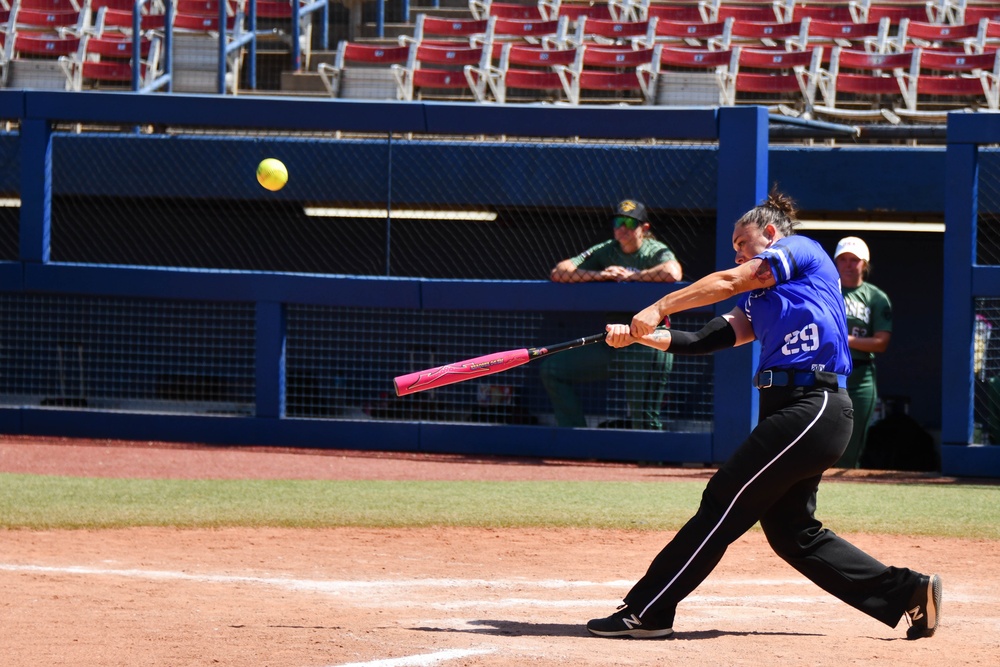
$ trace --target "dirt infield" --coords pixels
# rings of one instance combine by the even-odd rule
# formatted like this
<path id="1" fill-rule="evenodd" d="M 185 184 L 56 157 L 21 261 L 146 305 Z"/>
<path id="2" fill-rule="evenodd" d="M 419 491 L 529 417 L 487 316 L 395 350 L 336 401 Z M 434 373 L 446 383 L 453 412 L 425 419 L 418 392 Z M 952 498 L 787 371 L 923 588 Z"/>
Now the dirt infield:
<path id="1" fill-rule="evenodd" d="M 640 642 L 591 638 L 582 627 L 587 618 L 609 614 L 670 534 L 589 530 L 385 530 L 351 529 L 303 530 L 256 529 L 184 530 L 145 528 L 102 531 L 5 531 L 0 539 L 0 664 L 10 667 L 64 665 L 203 665 L 315 667 L 361 665 L 373 667 L 593 665 L 801 665 L 904 664 L 910 667 L 1000 664 L 1000 542 L 852 535 L 852 541 L 887 562 L 940 573 L 945 581 L 944 622 L 934 639 L 905 642 L 905 622 L 891 630 L 823 593 L 771 554 L 760 532 L 751 532 L 734 544 L 712 576 L 679 608 L 675 639 Z M 0 472 L 121 477 L 336 479 L 598 479 L 648 481 L 708 477 L 711 471 L 525 460 L 475 460 L 461 457 L 172 446 L 161 443 L 80 442 L 58 439 L 0 438 Z M 843 478 L 897 481 L 901 474 L 837 473 Z M 955 480 L 918 475 L 929 483 Z"/>

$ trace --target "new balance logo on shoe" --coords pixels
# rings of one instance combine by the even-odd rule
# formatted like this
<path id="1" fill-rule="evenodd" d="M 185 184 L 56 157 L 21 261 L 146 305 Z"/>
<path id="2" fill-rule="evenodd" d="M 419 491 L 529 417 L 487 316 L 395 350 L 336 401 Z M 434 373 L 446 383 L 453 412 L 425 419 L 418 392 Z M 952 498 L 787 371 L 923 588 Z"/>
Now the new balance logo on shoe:
<path id="1" fill-rule="evenodd" d="M 921 606 L 917 606 L 906 612 L 909 617 L 911 621 L 916 621 L 924 618 L 924 614 L 920 612 Z"/>
<path id="2" fill-rule="evenodd" d="M 640 626 L 643 624 L 633 612 L 629 617 L 621 619 L 628 629 L 632 629 L 635 627 Z"/>

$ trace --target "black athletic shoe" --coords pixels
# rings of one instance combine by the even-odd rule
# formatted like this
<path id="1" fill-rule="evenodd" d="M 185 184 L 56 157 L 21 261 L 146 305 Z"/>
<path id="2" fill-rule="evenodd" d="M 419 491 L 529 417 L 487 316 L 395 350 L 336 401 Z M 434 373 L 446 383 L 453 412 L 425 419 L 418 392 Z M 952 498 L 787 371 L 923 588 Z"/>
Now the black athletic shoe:
<path id="1" fill-rule="evenodd" d="M 629 609 L 628 605 L 621 605 L 615 613 L 606 618 L 590 620 L 587 624 L 587 628 L 590 633 L 603 637 L 634 638 L 641 639 L 664 638 L 673 634 L 672 628 L 659 624 L 652 620 L 640 620 L 638 614 Z"/>
<path id="2" fill-rule="evenodd" d="M 907 632 L 907 639 L 912 640 L 933 636 L 939 623 L 942 593 L 942 580 L 937 574 L 928 576 L 921 576 L 918 586 L 912 598 L 908 609 L 905 614 L 910 625 Z"/>

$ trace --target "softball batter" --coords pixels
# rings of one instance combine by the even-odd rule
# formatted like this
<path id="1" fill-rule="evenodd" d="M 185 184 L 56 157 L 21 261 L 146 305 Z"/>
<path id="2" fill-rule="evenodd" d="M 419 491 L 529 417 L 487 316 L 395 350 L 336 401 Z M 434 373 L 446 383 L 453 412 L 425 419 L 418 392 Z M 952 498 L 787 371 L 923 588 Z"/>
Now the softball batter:
<path id="1" fill-rule="evenodd" d="M 818 243 L 794 234 L 795 210 L 790 198 L 773 191 L 766 202 L 745 213 L 735 225 L 733 237 L 737 268 L 716 272 L 659 300 L 634 316 L 631 325 L 608 325 L 608 344 L 620 348 L 637 342 L 678 354 L 703 354 L 760 340 L 759 369 L 752 380 L 760 392 L 758 425 L 708 483 L 697 512 L 653 560 L 644 576 L 633 586 L 616 614 L 587 623 L 590 633 L 606 637 L 653 638 L 671 635 L 677 606 L 719 563 L 728 545 L 759 521 L 772 549 L 799 572 L 841 600 L 893 628 L 905 614 L 910 624 L 907 639 L 933 636 L 938 625 L 942 590 L 941 578 L 883 564 L 822 526 L 814 516 L 818 485 L 824 471 L 841 458 L 853 430 L 853 410 L 845 387 L 852 366 L 837 269 Z M 667 315 L 716 303 L 742 293 L 738 306 L 694 334 L 655 328 Z"/>

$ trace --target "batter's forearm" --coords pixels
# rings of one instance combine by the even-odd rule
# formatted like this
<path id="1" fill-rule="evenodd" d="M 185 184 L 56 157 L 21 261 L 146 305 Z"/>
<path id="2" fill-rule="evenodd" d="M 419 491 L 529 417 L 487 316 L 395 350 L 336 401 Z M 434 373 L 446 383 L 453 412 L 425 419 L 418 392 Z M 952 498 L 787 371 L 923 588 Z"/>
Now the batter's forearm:
<path id="1" fill-rule="evenodd" d="M 715 304 L 737 294 L 734 288 L 734 283 L 728 276 L 726 272 L 717 272 L 698 280 L 690 285 L 669 294 L 657 301 L 654 305 L 662 319 L 675 313 Z"/>
<path id="2" fill-rule="evenodd" d="M 642 345 L 663 351 L 667 351 L 671 345 L 672 339 L 671 332 L 667 329 L 658 329 L 653 332 L 635 340 Z"/>
<path id="3" fill-rule="evenodd" d="M 680 355 L 704 355 L 735 346 L 737 342 L 736 332 L 730 321 L 723 317 L 715 317 L 697 332 L 691 333 L 661 328 L 634 340 L 646 346 Z"/>

